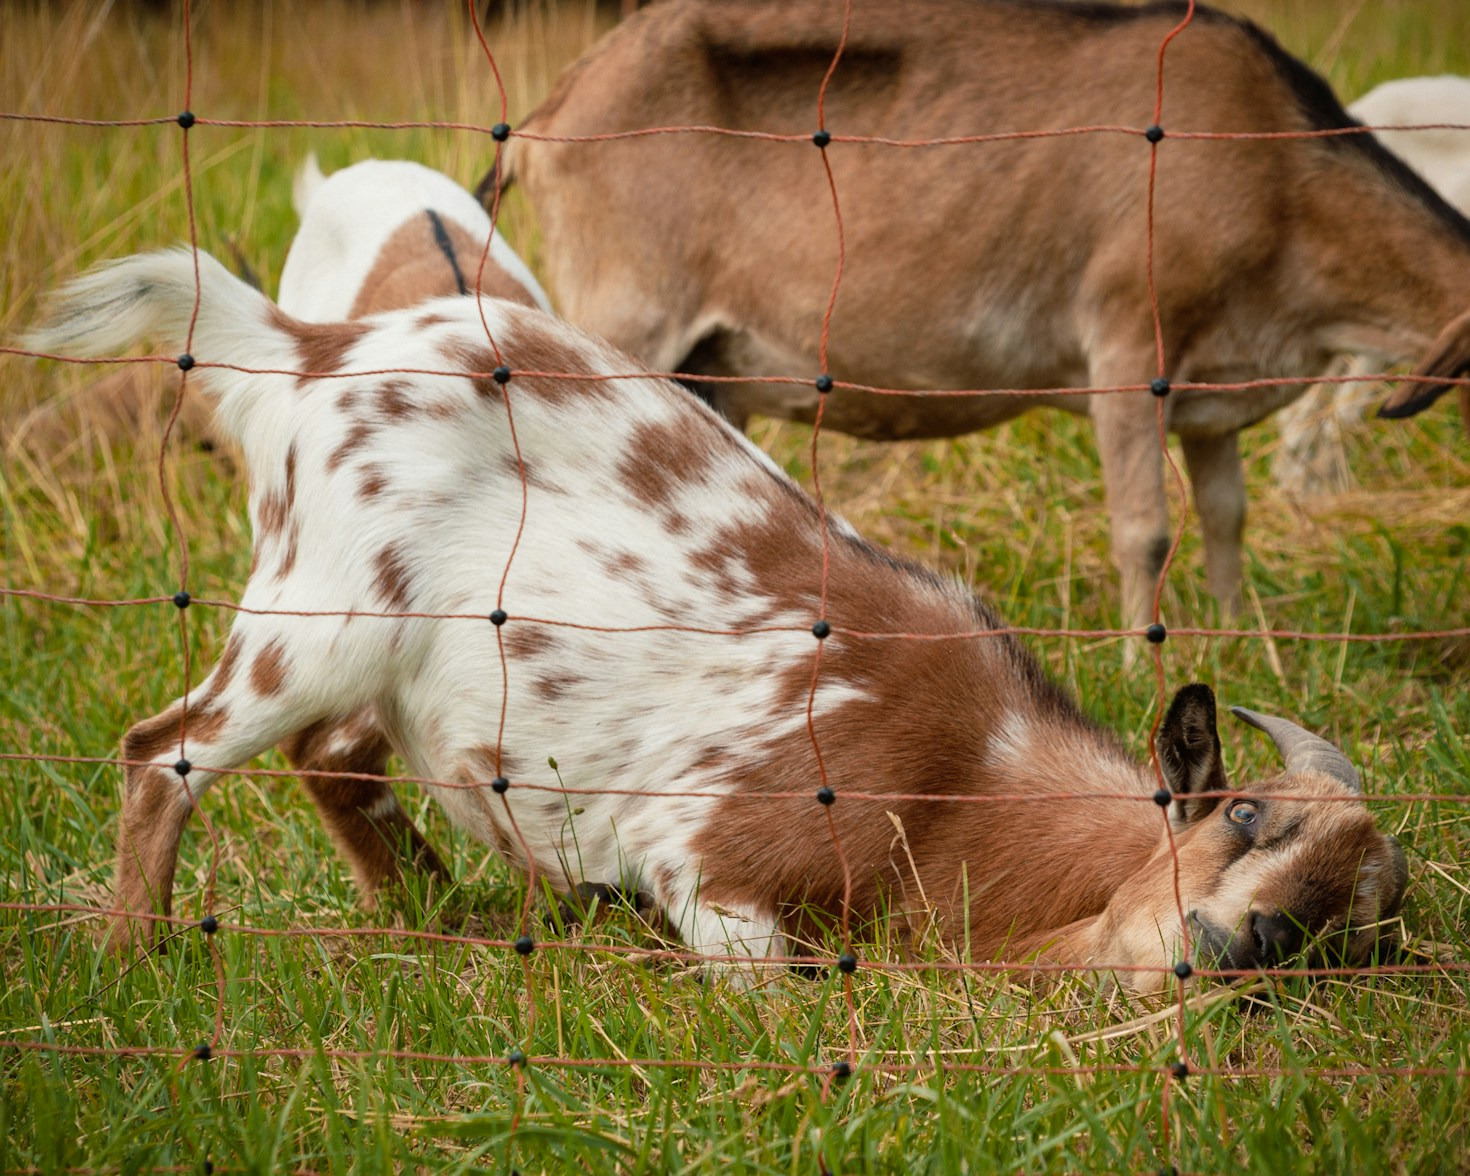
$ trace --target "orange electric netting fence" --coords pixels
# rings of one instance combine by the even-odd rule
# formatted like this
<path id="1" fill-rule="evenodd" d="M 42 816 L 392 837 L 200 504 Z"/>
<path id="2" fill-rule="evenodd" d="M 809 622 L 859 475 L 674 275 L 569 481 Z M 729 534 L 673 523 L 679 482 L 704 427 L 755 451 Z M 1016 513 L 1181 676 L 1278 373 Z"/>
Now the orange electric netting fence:
<path id="1" fill-rule="evenodd" d="M 621 954 L 693 964 L 737 960 L 743 958 L 676 950 L 651 951 L 646 948 L 545 939 L 537 936 L 534 903 L 539 894 L 534 854 L 522 839 L 519 851 L 531 866 L 516 937 L 495 938 L 386 927 L 339 929 L 276 928 L 236 924 L 211 914 L 202 918 L 167 917 L 169 939 L 198 928 L 208 937 L 215 964 L 217 984 L 213 1035 L 206 1041 L 181 1045 L 175 1042 L 139 1045 L 97 1046 L 69 1044 L 61 1032 L 0 1041 L 0 1051 L 16 1054 L 29 1051 L 107 1059 L 142 1056 L 180 1059 L 178 1082 L 188 1081 L 188 1066 L 215 1058 L 329 1058 L 337 1061 L 388 1060 L 405 1065 L 443 1063 L 466 1067 L 512 1067 L 516 1081 L 515 1106 L 508 1111 L 512 1154 L 527 1084 L 535 1071 L 630 1068 L 640 1071 L 733 1069 L 745 1073 L 805 1076 L 819 1080 L 824 1100 L 835 1083 L 845 1082 L 861 1071 L 898 1078 L 913 1077 L 919 1070 L 917 1063 L 866 1057 L 860 1031 L 861 1014 L 856 993 L 866 973 L 1009 973 L 1019 966 L 1005 961 L 975 962 L 946 960 L 904 961 L 858 958 L 846 948 L 835 957 L 809 955 L 775 956 L 772 961 L 836 970 L 845 1004 L 848 1038 L 844 1057 L 819 1062 L 717 1061 L 687 1056 L 658 1056 L 591 1059 L 526 1051 L 533 1037 L 540 981 L 534 973 L 534 962 L 541 953 L 575 952 L 611 955 Z M 237 1049 L 221 1044 L 231 1012 L 226 999 L 226 959 L 214 937 L 224 934 L 253 937 L 334 939 L 348 944 L 400 942 L 406 950 L 448 944 L 520 955 L 526 1017 L 517 1039 L 507 1041 L 505 1053 L 492 1056 L 465 1056 L 386 1048 L 380 1051 L 336 1050 L 320 1045 L 311 1048 Z M 1103 393 L 1152 391 L 1156 398 L 1158 442 L 1181 504 L 1186 502 L 1184 483 L 1166 444 L 1165 400 L 1170 390 L 1259 387 L 1317 382 L 1303 379 L 1266 379 L 1234 384 L 1170 383 L 1170 367 L 1155 281 L 1156 268 L 1169 260 L 1153 256 L 1153 229 L 1156 169 L 1160 152 L 1170 140 L 1271 139 L 1294 137 L 1285 133 L 1233 134 L 1175 129 L 1167 123 L 1168 104 L 1164 86 L 1164 61 L 1175 38 L 1185 33 L 1195 13 L 1192 1 L 1185 16 L 1158 45 L 1156 98 L 1149 123 L 1137 126 L 1091 126 L 1042 131 L 1022 130 L 919 143 L 844 134 L 842 127 L 827 128 L 825 107 L 828 85 L 841 68 L 852 11 L 848 0 L 841 43 L 813 100 L 814 135 L 800 136 L 756 133 L 705 126 L 650 127 L 620 134 L 585 137 L 587 141 L 655 135 L 733 135 L 779 143 L 811 141 L 821 153 L 836 221 L 838 261 L 824 315 L 816 370 L 828 372 L 828 333 L 843 280 L 844 249 L 841 190 L 828 161 L 827 150 L 834 144 L 867 144 L 896 148 L 937 145 L 983 151 L 986 143 L 1040 137 L 1102 134 L 1136 136 L 1147 150 L 1149 247 L 1146 261 L 1152 306 L 1157 378 L 1150 384 L 1113 388 L 1064 390 Z M 1228 980 L 1264 974 L 1190 964 L 1189 921 L 1185 918 L 1175 859 L 1175 900 L 1185 937 L 1184 961 L 1169 969 L 1151 969 L 1168 974 L 1177 996 L 1173 1019 L 1174 1057 L 1168 1063 L 1030 1066 L 954 1061 L 945 1063 L 946 1072 L 985 1075 L 1084 1075 L 1114 1072 L 1132 1072 L 1157 1078 L 1158 1164 L 1166 1171 L 1177 1162 L 1177 1142 L 1171 1140 L 1170 1099 L 1179 1086 L 1198 1076 L 1239 1077 L 1279 1075 L 1285 1070 L 1233 1065 L 1227 1061 L 1212 1062 L 1203 1056 L 1188 1018 L 1187 980 L 1200 977 Z M 821 737 L 812 713 L 822 675 L 823 639 L 835 633 L 851 638 L 899 637 L 916 641 L 933 640 L 933 634 L 868 634 L 835 628 L 826 621 L 829 580 L 828 521 L 822 501 L 817 444 L 828 396 L 838 397 L 848 388 L 880 393 L 888 390 L 836 381 L 824 375 L 818 380 L 819 399 L 810 450 L 813 490 L 821 515 L 823 546 L 821 576 L 822 613 L 815 619 L 810 683 L 801 702 L 817 771 L 809 789 L 762 794 L 772 804 L 822 804 L 833 853 L 843 869 L 846 893 L 851 894 L 852 879 L 832 809 L 842 803 L 901 799 L 889 793 L 866 793 L 846 781 L 830 780 L 824 763 Z M 1168 703 L 1163 645 L 1167 637 L 1191 636 L 1209 639 L 1231 637 L 1350 643 L 1367 642 L 1407 642 L 1470 637 L 1470 628 L 1371 634 L 1232 628 L 1176 627 L 1166 633 L 1160 621 L 1160 602 L 1166 575 L 1180 543 L 1177 531 L 1153 597 L 1153 624 L 1144 629 L 1113 630 L 1010 628 L 1004 632 L 1060 637 L 1112 637 L 1147 638 L 1159 699 L 1150 737 L 1153 766 L 1161 791 L 1153 796 L 1128 796 L 1145 804 L 1159 803 L 1159 828 L 1173 846 L 1164 774 L 1154 744 Z M 192 229 L 194 196 L 190 151 L 191 130 L 197 126 L 363 128 L 387 130 L 413 127 L 446 130 L 487 137 L 495 142 L 497 164 L 504 142 L 521 133 L 508 125 L 506 93 L 496 59 L 471 2 L 471 16 L 484 53 L 485 67 L 493 73 L 500 98 L 500 117 L 493 126 L 445 122 L 377 123 L 355 120 L 217 120 L 192 112 L 188 100 L 193 84 L 193 58 L 188 56 L 185 112 L 152 118 L 109 120 L 53 117 L 44 113 L 4 112 L 4 119 L 55 123 L 81 127 L 176 127 L 181 140 L 183 181 Z M 0 590 L 7 597 L 22 597 L 60 608 L 106 608 L 128 606 L 177 605 L 184 696 L 192 689 L 187 610 L 200 606 L 248 612 L 230 600 L 204 599 L 191 594 L 189 548 L 173 504 L 161 454 L 157 471 L 177 543 L 179 578 L 177 594 L 126 600 L 86 598 L 9 585 Z M 1470 1069 L 1449 1066 L 1346 1064 L 1310 1070 L 1320 1078 L 1371 1078 L 1377 1076 L 1433 1076 L 1470 1079 Z M 510 372 L 487 322 L 486 337 L 497 370 L 470 373 L 478 379 L 495 379 L 504 389 L 503 404 L 514 431 L 517 377 L 584 379 L 584 374 L 552 372 Z M 179 392 L 169 424 L 172 428 L 192 369 L 212 367 L 208 355 L 195 362 L 187 345 L 183 356 L 149 356 L 137 359 L 89 362 L 176 364 L 180 371 Z M 1459 961 L 1383 964 L 1367 970 L 1369 974 L 1470 973 L 1470 963 Z M 65 915 L 106 916 L 107 909 L 87 903 L 6 903 L 0 903 L 6 910 Z M 0 759 L 11 763 L 42 760 L 59 765 L 126 765 L 131 761 L 116 757 L 37 756 L 21 750 L 5 750 Z M 1374 798 L 1407 806 L 1435 802 L 1456 806 L 1470 801 L 1466 795 L 1418 791 Z M 939 796 L 901 797 L 948 806 L 958 803 L 1023 802 L 1032 798 L 1014 793 L 973 797 Z M 631 796 L 647 795 L 635 789 L 550 788 L 531 784 L 529 788 L 570 798 L 592 794 Z M 504 638 L 498 626 L 496 635 L 501 652 L 500 678 L 504 686 L 495 754 L 498 761 L 504 729 L 504 704 L 509 682 Z M 443 624 L 484 619 L 484 615 L 377 612 L 361 616 L 425 617 Z M 475 784 L 474 788 L 494 788 L 511 829 L 517 828 L 503 779 Z M 769 629 L 725 630 L 690 626 L 684 632 L 734 640 Z M 510 563 L 500 571 L 500 589 L 495 605 L 501 623 L 514 603 L 503 598 Z M 179 747 L 181 778 L 189 773 L 185 744 L 188 710 L 180 718 Z M 1032 971 L 1064 973 L 1082 970 L 1069 965 L 1034 963 L 1021 965 Z M 658 799 L 720 797 L 723 793 L 658 791 Z M 217 910 L 214 890 L 217 862 L 210 868 L 204 909 Z M 259 769 L 232 769 L 240 774 L 267 779 L 292 773 Z M 845 900 L 839 918 L 843 943 L 848 942 L 851 914 Z M 196 817 L 208 831 L 217 857 L 219 847 L 207 813 L 196 808 Z M 811 385 L 810 376 L 764 377 L 774 383 Z M 1354 970 L 1326 967 L 1309 970 L 1308 975 L 1340 976 Z M 518 464 L 523 482 L 537 455 L 528 452 Z M 500 188 L 496 186 L 490 204 L 492 224 L 500 213 Z M 517 624 L 567 624 L 517 615 Z M 621 630 L 589 624 L 574 627 L 613 635 Z M 186 3 L 182 32 L 187 46 L 192 21 Z M 392 777 L 419 783 L 436 783 L 443 787 L 464 787 L 456 782 L 415 780 L 411 777 Z M 995 630 L 983 629 L 967 636 L 980 640 L 997 637 Z M 1303 975 L 1298 969 L 1265 969 L 1267 975 Z M 517 539 L 534 524 L 522 512 Z M 229 1171 L 228 1164 L 205 1161 L 204 1170 Z M 1301 132 L 1297 137 L 1356 133 L 1348 131 Z M 826 1165 L 819 1151 L 812 1160 L 825 1171 Z M 14 354 L 36 355 L 14 347 L 4 349 Z M 556 138 L 527 133 L 527 139 Z M 395 369 L 411 375 L 415 369 Z M 984 395 L 982 389 L 964 395 Z"/>

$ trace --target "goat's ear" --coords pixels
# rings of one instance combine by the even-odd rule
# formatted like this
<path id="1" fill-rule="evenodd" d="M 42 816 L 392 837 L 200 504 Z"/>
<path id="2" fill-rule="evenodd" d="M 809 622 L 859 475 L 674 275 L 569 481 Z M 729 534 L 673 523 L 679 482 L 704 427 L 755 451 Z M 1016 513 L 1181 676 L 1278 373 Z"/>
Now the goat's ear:
<path id="1" fill-rule="evenodd" d="M 1387 895 L 1380 903 L 1380 920 L 1397 916 L 1401 910 L 1408 882 L 1408 866 L 1405 853 L 1399 841 L 1391 835 L 1385 835 L 1390 861 Z"/>
<path id="2" fill-rule="evenodd" d="M 497 186 L 508 186 L 500 172 L 498 163 L 491 166 L 475 187 L 474 195 L 487 212 L 491 211 L 496 195 Z"/>
<path id="3" fill-rule="evenodd" d="M 1175 796 L 1173 815 L 1178 822 L 1191 823 L 1207 815 L 1219 802 L 1219 798 L 1190 799 L 1200 792 L 1222 791 L 1228 788 L 1216 722 L 1216 703 L 1212 690 L 1204 684 L 1191 684 L 1180 689 L 1173 699 L 1156 740 L 1158 757 L 1166 783 Z"/>
<path id="4" fill-rule="evenodd" d="M 1430 352 L 1412 374 L 1417 377 L 1455 379 L 1470 374 L 1470 312 L 1465 312 L 1446 326 L 1431 346 Z M 1401 383 L 1379 410 L 1378 416 L 1395 419 L 1411 416 L 1425 409 L 1456 385 L 1444 383 L 1414 381 L 1410 383 Z M 1461 409 L 1470 430 L 1470 393 L 1461 385 Z"/>

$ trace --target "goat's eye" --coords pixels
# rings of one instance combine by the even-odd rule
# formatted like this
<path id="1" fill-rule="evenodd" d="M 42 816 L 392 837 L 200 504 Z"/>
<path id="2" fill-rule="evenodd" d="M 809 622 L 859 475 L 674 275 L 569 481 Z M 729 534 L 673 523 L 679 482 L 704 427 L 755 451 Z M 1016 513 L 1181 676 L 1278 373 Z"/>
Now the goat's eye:
<path id="1" fill-rule="evenodd" d="M 1231 823 L 1241 826 L 1251 826 L 1256 822 L 1258 814 L 1258 806 L 1255 801 L 1238 800 L 1230 803 L 1226 811 L 1227 818 Z"/>

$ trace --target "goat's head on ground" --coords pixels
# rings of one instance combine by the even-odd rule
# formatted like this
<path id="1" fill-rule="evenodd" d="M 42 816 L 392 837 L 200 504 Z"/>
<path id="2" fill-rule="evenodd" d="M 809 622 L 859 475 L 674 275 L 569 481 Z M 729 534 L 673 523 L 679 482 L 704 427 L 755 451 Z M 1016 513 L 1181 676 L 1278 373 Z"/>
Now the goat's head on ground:
<path id="1" fill-rule="evenodd" d="M 1206 687 L 1190 686 L 1178 693 L 1159 734 L 1159 765 L 1168 784 L 1169 829 L 1136 881 L 1122 885 L 1098 923 L 1094 953 L 1100 957 L 1157 967 L 1160 962 L 1228 972 L 1283 967 L 1300 957 L 1308 967 L 1361 967 L 1388 956 L 1397 940 L 1394 931 L 1407 882 L 1406 858 L 1397 840 L 1378 831 L 1365 805 L 1357 772 L 1339 748 L 1291 722 L 1236 707 L 1235 715 L 1270 736 L 1283 757 L 1283 771 L 1267 779 L 1232 786 L 1223 771 L 1213 698 Z M 1154 972 L 1122 978 L 1127 987 L 1145 990 L 1169 979 Z"/>

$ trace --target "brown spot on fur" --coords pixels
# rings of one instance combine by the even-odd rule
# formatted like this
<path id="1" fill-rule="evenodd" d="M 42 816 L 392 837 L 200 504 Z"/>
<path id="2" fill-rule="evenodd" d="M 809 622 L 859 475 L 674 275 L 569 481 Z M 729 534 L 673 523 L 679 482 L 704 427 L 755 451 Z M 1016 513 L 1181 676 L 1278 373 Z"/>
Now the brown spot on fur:
<path id="1" fill-rule="evenodd" d="M 394 610 L 402 611 L 407 609 L 411 601 L 411 578 L 403 554 L 397 547 L 390 545 L 382 550 L 374 560 L 377 576 L 375 587 L 380 597 Z"/>
<path id="2" fill-rule="evenodd" d="M 333 472 L 355 452 L 367 444 L 376 430 L 369 422 L 357 421 L 348 430 L 344 438 L 328 457 L 324 467 L 328 473 Z"/>
<path id="3" fill-rule="evenodd" d="M 126 761 L 151 761 L 170 749 L 181 747 L 184 738 L 181 720 L 181 706 L 175 704 L 166 711 L 136 724 L 125 733 L 122 742 L 122 755 Z"/>
<path id="4" fill-rule="evenodd" d="M 545 702 L 558 702 L 586 680 L 583 676 L 570 673 L 564 673 L 559 675 L 540 678 L 532 682 L 531 688 L 536 697 Z"/>
<path id="5" fill-rule="evenodd" d="M 257 541 L 271 539 L 281 534 L 285 527 L 289 516 L 289 508 L 286 497 L 283 493 L 265 492 L 258 497 L 256 513 L 256 529 Z"/>
<path id="6" fill-rule="evenodd" d="M 186 750 L 191 742 L 209 744 L 218 739 L 228 720 L 227 713 L 206 701 L 202 701 L 189 708 L 186 721 L 180 723 L 184 708 L 177 702 L 161 714 L 136 724 L 125 734 L 123 742 L 123 758 L 129 761 L 149 761 L 179 749 L 181 744 Z"/>
<path id="7" fill-rule="evenodd" d="M 283 690 L 289 663 L 285 643 L 278 639 L 270 642 L 257 653 L 251 665 L 250 676 L 251 685 L 255 692 L 266 697 L 274 696 Z"/>
<path id="8" fill-rule="evenodd" d="M 511 753 L 502 748 L 497 761 L 496 747 L 492 744 L 480 744 L 470 749 L 469 755 L 474 765 L 470 770 L 471 777 L 477 779 L 482 777 L 486 783 L 496 774 L 502 775 L 514 782 L 523 769 L 517 758 Z"/>
<path id="9" fill-rule="evenodd" d="M 508 316 L 511 326 L 498 341 L 503 359 L 498 361 L 492 348 L 458 343 L 447 349 L 445 354 L 454 367 L 467 373 L 482 373 L 472 380 L 478 395 L 498 401 L 502 390 L 488 375 L 502 362 L 512 370 L 512 390 L 536 397 L 551 405 L 566 403 L 573 398 L 608 397 L 616 394 L 609 381 L 593 378 L 562 379 L 557 376 L 595 377 L 601 374 L 586 362 L 590 349 L 578 340 L 566 345 L 555 338 L 556 325 L 518 314 Z M 627 370 L 637 370 L 636 360 L 626 359 Z M 534 372 L 551 373 L 542 376 L 526 374 Z"/>
<path id="10" fill-rule="evenodd" d="M 451 321 L 450 319 L 439 313 L 430 312 L 422 315 L 414 321 L 417 330 L 424 331 Z"/>
<path id="11" fill-rule="evenodd" d="M 228 723 L 228 712 L 207 701 L 202 701 L 198 706 L 190 708 L 187 721 L 186 748 L 191 741 L 197 741 L 201 743 L 213 743 L 217 741 Z"/>
<path id="12" fill-rule="evenodd" d="M 445 348 L 442 353 L 451 369 L 464 373 L 469 380 L 477 396 L 483 400 L 498 404 L 503 399 L 503 388 L 493 380 L 489 374 L 498 364 L 495 353 L 487 348 L 468 347 L 461 343 L 455 343 Z"/>
<path id="13" fill-rule="evenodd" d="M 284 569 L 278 569 L 277 578 L 283 577 L 294 564 L 296 541 L 300 528 L 291 521 L 297 489 L 297 449 L 294 441 L 287 450 L 284 471 L 284 490 L 261 491 L 253 502 L 257 545 L 252 564 L 252 573 L 258 560 L 260 543 L 276 539 L 289 529 L 290 533 L 286 555 L 283 559 Z"/>
<path id="14" fill-rule="evenodd" d="M 523 622 L 518 623 L 510 622 L 501 631 L 505 649 L 509 656 L 516 659 L 530 659 L 547 653 L 556 643 L 556 639 L 546 626 Z"/>
<path id="15" fill-rule="evenodd" d="M 507 476 L 518 483 L 524 476 L 525 484 L 530 488 L 543 492 L 561 493 L 561 488 L 541 478 L 539 465 L 529 460 L 523 453 L 519 462 L 514 454 L 505 455 L 502 460 L 502 468 Z"/>
<path id="16" fill-rule="evenodd" d="M 621 455 L 617 472 L 618 479 L 638 503 L 649 508 L 671 507 L 680 489 L 701 484 L 714 463 L 724 457 L 729 444 L 721 445 L 708 428 L 690 428 L 691 417 L 681 413 L 675 423 L 641 422 L 634 428 L 630 442 Z"/>
<path id="17" fill-rule="evenodd" d="M 271 305 L 269 313 L 270 325 L 289 336 L 295 345 L 299 358 L 300 370 L 297 375 L 298 388 L 307 383 L 313 376 L 334 374 L 342 369 L 346 354 L 369 330 L 368 325 L 356 323 L 311 323 L 300 321 Z"/>
<path id="18" fill-rule="evenodd" d="M 604 565 L 608 575 L 614 579 L 634 578 L 648 568 L 648 561 L 631 550 L 612 553 Z"/>
<path id="19" fill-rule="evenodd" d="M 359 497 L 365 500 L 370 500 L 380 495 L 388 483 L 387 475 L 379 467 L 371 466 L 365 468 L 362 472 L 363 476 L 359 484 L 358 493 Z"/>
<path id="20" fill-rule="evenodd" d="M 300 528 L 294 521 L 287 531 L 285 544 L 280 561 L 275 573 L 275 579 L 279 581 L 287 578 L 293 570 L 299 553 Z"/>
<path id="21" fill-rule="evenodd" d="M 406 219 L 385 242 L 362 286 L 348 317 L 355 319 L 371 314 L 413 306 L 433 298 L 463 294 L 475 286 L 477 276 L 481 276 L 480 288 L 485 295 L 535 307 L 535 300 L 524 287 L 492 259 L 486 258 L 482 276 L 479 266 L 489 237 L 479 238 L 452 219 L 439 213 L 437 218 L 451 247 L 448 256 L 435 235 L 434 224 L 426 212 Z"/>
<path id="22" fill-rule="evenodd" d="M 410 396 L 405 394 L 410 385 L 400 380 L 392 380 L 381 386 L 375 395 L 375 403 L 381 415 L 390 420 L 400 420 L 409 418 L 417 413 L 419 407 Z"/>
<path id="23" fill-rule="evenodd" d="M 288 512 L 294 507 L 296 490 L 297 446 L 294 440 L 289 445 L 285 461 L 285 507 Z"/>
<path id="24" fill-rule="evenodd" d="M 710 771 L 728 764 L 732 758 L 730 750 L 726 746 L 712 745 L 704 748 L 690 766 L 691 771 L 701 773 Z"/>
<path id="25" fill-rule="evenodd" d="M 232 632 L 227 640 L 221 655 L 214 668 L 210 681 L 211 692 L 216 694 L 221 693 L 227 688 L 237 666 L 242 649 L 242 643 L 237 633 Z"/>
<path id="26" fill-rule="evenodd" d="M 701 585 L 714 595 L 728 599 L 739 596 L 740 586 L 732 572 L 735 561 L 731 553 L 719 547 L 708 547 L 692 553 L 689 558 L 690 565 L 702 574 Z"/>

